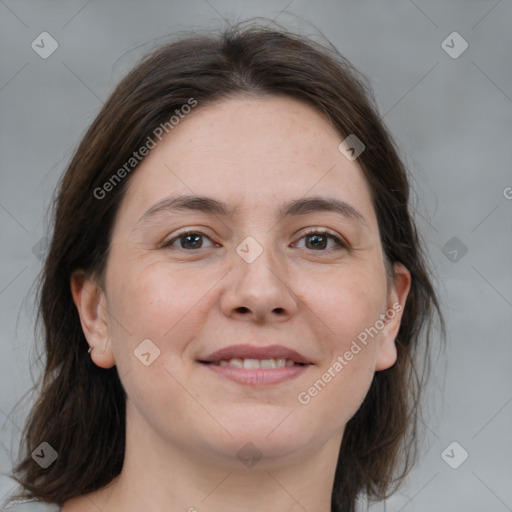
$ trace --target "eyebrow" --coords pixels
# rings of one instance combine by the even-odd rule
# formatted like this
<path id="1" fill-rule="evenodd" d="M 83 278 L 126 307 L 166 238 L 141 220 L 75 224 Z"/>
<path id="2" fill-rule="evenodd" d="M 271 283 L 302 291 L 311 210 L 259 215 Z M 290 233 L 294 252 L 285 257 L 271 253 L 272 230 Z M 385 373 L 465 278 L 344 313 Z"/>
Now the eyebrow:
<path id="1" fill-rule="evenodd" d="M 229 207 L 224 203 L 213 198 L 201 195 L 182 195 L 164 198 L 153 205 L 144 213 L 137 223 L 138 226 L 161 214 L 177 212 L 192 212 L 210 214 L 221 217 L 232 218 L 238 210 L 237 206 Z M 294 200 L 281 207 L 277 215 L 277 223 L 287 217 L 300 216 L 318 212 L 332 212 L 354 221 L 369 229 L 369 225 L 363 215 L 355 208 L 347 202 L 331 197 L 314 196 Z"/>

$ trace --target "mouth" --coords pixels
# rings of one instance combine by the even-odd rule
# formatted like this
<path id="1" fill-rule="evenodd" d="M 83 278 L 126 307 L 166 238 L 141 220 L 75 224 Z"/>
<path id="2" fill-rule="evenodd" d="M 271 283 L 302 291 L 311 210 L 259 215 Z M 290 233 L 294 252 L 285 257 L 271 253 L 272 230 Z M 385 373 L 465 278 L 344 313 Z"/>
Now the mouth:
<path id="1" fill-rule="evenodd" d="M 280 358 L 276 359 L 272 358 L 268 359 L 254 359 L 246 358 L 248 359 L 232 358 L 232 359 L 213 362 L 200 361 L 201 363 L 206 364 L 224 367 L 228 366 L 234 368 L 240 368 L 253 370 L 256 369 L 266 369 L 264 370 L 296 366 L 296 365 L 305 366 L 305 363 L 299 363 L 289 359 Z"/>
<path id="2" fill-rule="evenodd" d="M 292 349 L 277 345 L 262 347 L 257 347 L 249 345 L 234 345 L 217 351 L 204 358 L 198 359 L 198 362 L 213 371 L 219 376 L 227 378 L 240 384 L 255 386 L 260 386 L 279 383 L 296 377 L 304 372 L 309 366 L 314 365 L 305 356 Z"/>

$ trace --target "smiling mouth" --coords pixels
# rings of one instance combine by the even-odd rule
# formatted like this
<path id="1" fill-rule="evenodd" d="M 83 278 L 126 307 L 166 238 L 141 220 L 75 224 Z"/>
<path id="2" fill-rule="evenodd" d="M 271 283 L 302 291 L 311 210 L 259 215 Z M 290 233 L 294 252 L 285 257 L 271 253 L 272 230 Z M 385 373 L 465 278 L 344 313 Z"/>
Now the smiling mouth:
<path id="1" fill-rule="evenodd" d="M 248 359 L 233 358 L 228 360 L 221 360 L 212 362 L 204 361 L 199 361 L 203 364 L 240 369 L 244 369 L 255 370 L 259 369 L 270 370 L 281 368 L 297 366 L 306 366 L 306 363 L 299 363 L 289 359 L 280 358 L 276 359 L 272 358 L 266 359 Z"/>
<path id="2" fill-rule="evenodd" d="M 269 358 L 263 359 L 243 358 L 232 358 L 230 359 L 221 359 L 217 361 L 198 361 L 203 367 L 208 369 L 221 378 L 225 378 L 240 385 L 262 388 L 266 386 L 272 386 L 287 382 L 302 375 L 313 363 L 300 363 L 292 360 L 281 358 Z"/>
<path id="3" fill-rule="evenodd" d="M 196 360 L 202 366 L 207 368 L 219 377 L 228 379 L 238 384 L 259 387 L 280 384 L 298 377 L 307 371 L 308 367 L 313 366 L 314 362 L 304 355 L 293 349 L 282 345 L 275 345 L 261 346 L 245 344 L 246 345 L 231 345 L 218 350 L 207 356 L 202 356 Z"/>

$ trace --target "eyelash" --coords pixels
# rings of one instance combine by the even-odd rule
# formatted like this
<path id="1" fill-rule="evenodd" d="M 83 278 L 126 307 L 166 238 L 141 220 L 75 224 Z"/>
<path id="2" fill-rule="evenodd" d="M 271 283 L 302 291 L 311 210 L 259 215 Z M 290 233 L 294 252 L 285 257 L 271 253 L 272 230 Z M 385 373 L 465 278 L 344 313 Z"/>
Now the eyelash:
<path id="1" fill-rule="evenodd" d="M 319 230 L 314 228 L 310 228 L 307 232 L 303 233 L 299 241 L 309 236 L 316 235 L 324 236 L 334 240 L 337 246 L 337 249 L 326 249 L 317 251 L 311 250 L 313 252 L 329 252 L 333 250 L 348 249 L 348 244 L 340 237 L 329 232 L 325 230 Z M 205 237 L 209 239 L 208 235 L 205 234 L 200 231 L 192 230 L 187 231 L 177 235 L 171 239 L 163 243 L 161 247 L 164 248 L 171 248 L 175 241 L 177 241 L 189 235 L 200 235 Z M 189 252 L 193 252 L 197 250 L 193 249 L 185 249 L 180 247 L 178 249 Z"/>

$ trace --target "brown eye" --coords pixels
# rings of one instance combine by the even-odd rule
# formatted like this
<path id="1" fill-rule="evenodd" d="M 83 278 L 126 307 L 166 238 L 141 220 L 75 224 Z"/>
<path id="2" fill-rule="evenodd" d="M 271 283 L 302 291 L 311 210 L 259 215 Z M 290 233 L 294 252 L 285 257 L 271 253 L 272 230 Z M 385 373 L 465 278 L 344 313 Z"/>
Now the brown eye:
<path id="1" fill-rule="evenodd" d="M 301 240 L 306 239 L 306 248 L 316 251 L 324 252 L 326 251 L 322 251 L 327 248 L 330 239 L 334 241 L 335 248 L 345 248 L 347 247 L 341 238 L 330 233 L 325 231 L 310 231 L 301 237 Z"/>
<path id="2" fill-rule="evenodd" d="M 179 242 L 178 249 L 190 250 L 199 249 L 203 248 L 203 238 L 209 239 L 206 235 L 200 232 L 191 231 L 183 233 L 176 236 L 163 244 L 163 247 L 172 247 L 177 240 Z"/>

